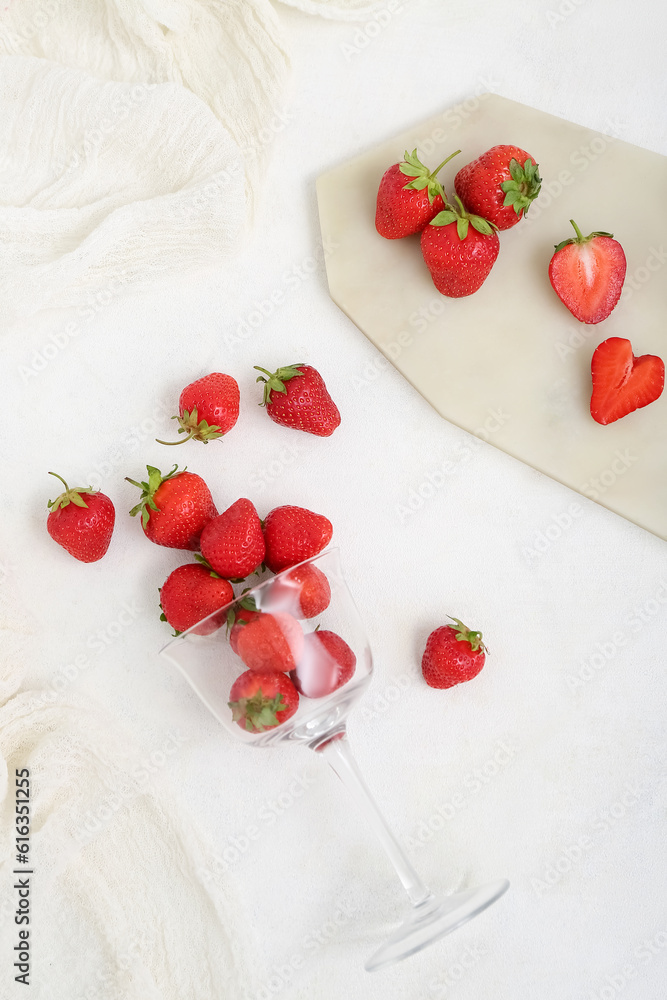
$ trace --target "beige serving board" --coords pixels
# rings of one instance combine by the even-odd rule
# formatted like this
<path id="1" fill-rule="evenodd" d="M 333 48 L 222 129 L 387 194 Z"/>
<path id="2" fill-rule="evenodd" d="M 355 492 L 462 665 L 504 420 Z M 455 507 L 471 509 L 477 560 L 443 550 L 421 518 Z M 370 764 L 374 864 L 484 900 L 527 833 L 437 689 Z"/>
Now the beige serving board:
<path id="1" fill-rule="evenodd" d="M 333 300 L 443 417 L 661 537 L 667 539 L 667 392 L 656 402 L 606 427 L 590 418 L 590 360 L 596 345 L 611 336 L 630 338 L 636 355 L 649 353 L 667 357 L 667 158 L 495 95 L 485 94 L 459 105 L 319 177 L 317 191 L 329 286 Z M 451 300 L 438 294 L 422 261 L 418 237 L 387 241 L 374 228 L 375 199 L 382 172 L 415 146 L 432 167 L 459 147 L 462 151 L 441 173 L 451 197 L 455 171 L 493 145 L 511 142 L 530 152 L 539 163 L 544 185 L 526 220 L 500 235 L 502 250 L 491 274 L 477 294 Z M 573 217 L 585 234 L 596 229 L 612 232 L 624 247 L 629 267 L 621 300 L 609 318 L 596 326 L 581 325 L 560 302 L 550 286 L 547 270 L 554 245 L 573 234 L 569 219 Z"/>

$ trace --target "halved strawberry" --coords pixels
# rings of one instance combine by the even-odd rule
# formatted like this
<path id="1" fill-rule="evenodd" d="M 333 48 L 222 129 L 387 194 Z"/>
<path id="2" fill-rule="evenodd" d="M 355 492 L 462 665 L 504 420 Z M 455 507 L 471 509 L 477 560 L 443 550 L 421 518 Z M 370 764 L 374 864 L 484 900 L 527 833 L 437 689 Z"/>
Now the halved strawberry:
<path id="1" fill-rule="evenodd" d="M 585 238 L 574 221 L 570 220 L 576 234 L 574 238 L 565 240 L 556 246 L 549 265 L 549 276 L 552 286 L 563 303 L 577 319 L 586 324 L 596 324 L 607 318 L 617 304 L 621 294 L 627 267 L 625 255 L 620 243 L 613 239 L 613 234 L 595 231 Z"/>
<path id="2" fill-rule="evenodd" d="M 634 357 L 630 341 L 624 338 L 612 337 L 601 343 L 594 352 L 591 363 L 593 388 L 590 406 L 591 415 L 599 423 L 605 425 L 618 419 L 637 409 L 648 405 L 660 396 L 664 388 L 665 366 L 660 357 L 649 355 Z"/>
<path id="3" fill-rule="evenodd" d="M 299 706 L 299 694 L 291 680 L 284 673 L 248 670 L 237 678 L 230 691 L 230 699 L 228 704 L 232 711 L 232 719 L 242 728 L 250 733 L 260 733 L 276 727 L 294 715 Z"/>

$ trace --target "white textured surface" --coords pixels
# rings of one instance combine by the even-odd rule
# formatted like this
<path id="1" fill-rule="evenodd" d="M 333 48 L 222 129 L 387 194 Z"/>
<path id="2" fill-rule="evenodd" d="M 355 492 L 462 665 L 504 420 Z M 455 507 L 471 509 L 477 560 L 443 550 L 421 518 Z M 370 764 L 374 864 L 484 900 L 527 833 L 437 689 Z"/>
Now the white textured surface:
<path id="1" fill-rule="evenodd" d="M 556 22 L 559 2 L 474 2 L 447 11 L 440 0 L 415 0 L 383 17 L 382 31 L 284 16 L 294 64 L 290 126 L 277 136 L 253 236 L 242 256 L 193 276 L 116 296 L 87 320 L 53 311 L 3 342 L 6 430 L 2 506 L 3 583 L 33 618 L 31 681 L 50 683 L 81 655 L 65 691 L 103 704 L 129 728 L 147 756 L 175 731 L 179 746 L 155 775 L 222 856 L 235 837 L 239 855 L 224 872 L 212 853 L 207 865 L 235 905 L 237 930 L 254 935 L 240 998 L 380 1000 L 558 998 L 656 1000 L 665 981 L 664 762 L 664 651 L 667 634 L 666 544 L 442 421 L 329 301 L 321 259 L 313 179 L 322 171 L 477 91 L 489 89 L 602 131 L 617 120 L 623 139 L 666 153 L 665 79 L 656 39 L 665 34 L 665 10 L 655 2 L 644 18 L 632 16 L 625 4 L 586 0 Z M 206 477 L 221 505 L 248 494 L 263 514 L 278 503 L 295 502 L 329 514 L 376 654 L 377 675 L 350 728 L 357 757 L 394 828 L 430 885 L 445 890 L 506 874 L 513 886 L 497 907 L 421 956 L 369 978 L 361 964 L 405 911 L 401 889 L 333 777 L 302 750 L 253 753 L 230 742 L 156 654 L 166 634 L 157 617 L 156 590 L 180 556 L 150 545 L 124 512 L 134 500 L 122 477 L 173 457 L 151 441 L 166 429 L 181 385 L 212 368 L 236 374 L 242 389 L 241 424 L 224 444 L 183 448 L 178 460 Z M 44 530 L 49 467 L 80 481 L 94 478 L 118 505 L 118 525 L 109 554 L 97 565 L 81 566 L 52 544 Z M 256 406 L 252 367 L 299 360 L 321 369 L 344 417 L 333 439 L 320 441 L 276 427 Z M 426 636 L 448 611 L 483 629 L 493 655 L 477 681 L 445 693 L 422 685 L 417 664 Z M 27 381 L 18 371 L 72 318 L 81 324 L 78 336 Z M 404 513 L 410 498 L 447 459 L 455 466 L 414 513 Z M 123 602 L 140 605 L 141 614 L 111 639 Z M 549 889 L 536 883 L 558 865 L 564 870 Z M 569 527 L 546 531 L 578 503 Z M 234 996 L 201 988 L 196 1000 Z M 399 705 L 385 697 L 398 685 L 405 691 Z M 51 931 L 36 915 L 35 940 Z"/>

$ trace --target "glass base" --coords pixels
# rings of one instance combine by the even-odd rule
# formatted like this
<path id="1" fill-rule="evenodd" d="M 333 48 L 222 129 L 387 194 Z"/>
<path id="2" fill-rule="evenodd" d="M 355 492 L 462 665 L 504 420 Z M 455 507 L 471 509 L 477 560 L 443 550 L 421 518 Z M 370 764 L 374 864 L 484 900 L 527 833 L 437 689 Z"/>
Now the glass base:
<path id="1" fill-rule="evenodd" d="M 384 945 L 369 958 L 365 964 L 366 971 L 376 971 L 406 958 L 416 953 L 455 930 L 480 913 L 502 896 L 509 886 L 509 880 L 500 879 L 476 888 L 469 889 L 447 897 L 439 898 L 429 895 L 422 903 L 418 904 L 410 915 L 388 939 Z"/>

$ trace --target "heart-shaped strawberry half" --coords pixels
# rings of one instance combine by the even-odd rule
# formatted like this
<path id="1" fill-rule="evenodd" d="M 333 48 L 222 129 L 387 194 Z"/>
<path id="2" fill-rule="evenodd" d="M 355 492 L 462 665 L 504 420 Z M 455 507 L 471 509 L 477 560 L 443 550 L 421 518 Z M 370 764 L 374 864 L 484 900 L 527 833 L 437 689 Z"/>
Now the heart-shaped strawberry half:
<path id="1" fill-rule="evenodd" d="M 649 355 L 634 357 L 630 341 L 624 338 L 612 337 L 601 343 L 594 352 L 591 363 L 593 388 L 590 406 L 591 415 L 599 423 L 605 425 L 615 421 L 633 411 L 650 404 L 660 397 L 664 387 L 665 365 L 660 357 Z"/>

